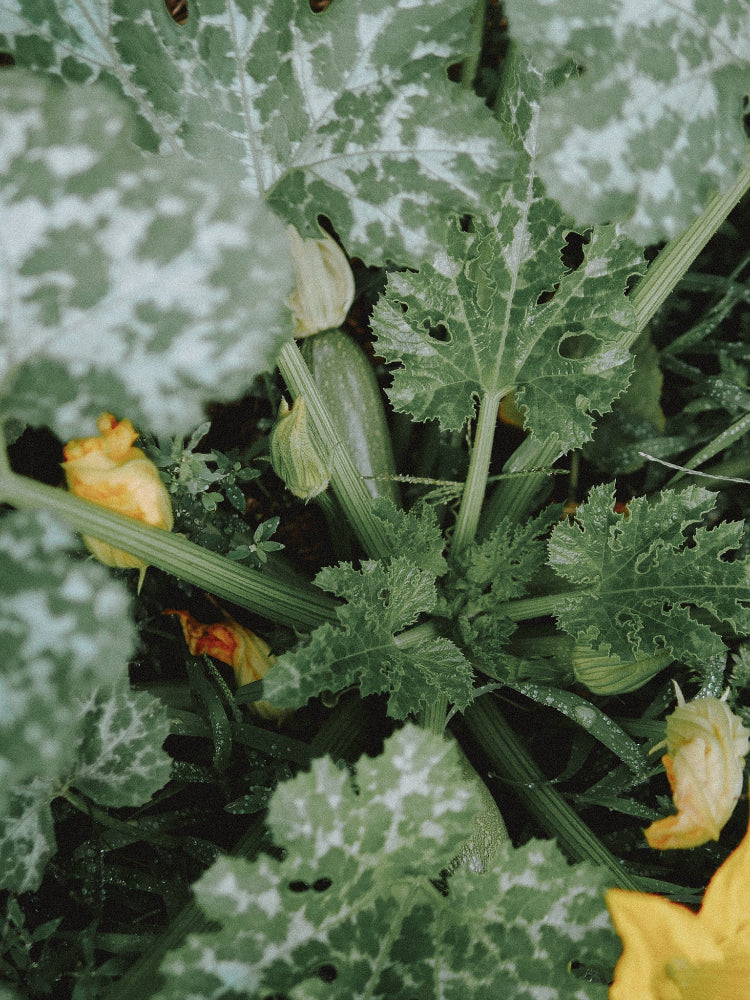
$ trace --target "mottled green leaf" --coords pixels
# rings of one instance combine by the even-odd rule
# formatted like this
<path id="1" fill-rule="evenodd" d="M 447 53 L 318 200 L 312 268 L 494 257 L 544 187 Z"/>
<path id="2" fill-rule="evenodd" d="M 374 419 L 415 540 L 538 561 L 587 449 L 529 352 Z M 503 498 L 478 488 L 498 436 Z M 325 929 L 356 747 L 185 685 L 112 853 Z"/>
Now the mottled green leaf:
<path id="1" fill-rule="evenodd" d="M 38 888 L 45 867 L 49 859 L 57 850 L 50 804 L 56 793 L 50 780 L 34 779 L 28 783 L 9 790 L 6 805 L 0 818 L 0 887 L 18 893 Z"/>
<path id="2" fill-rule="evenodd" d="M 344 1000 L 365 996 L 380 1000 L 526 1000 L 531 996 L 576 1000 L 605 1000 L 607 979 L 620 947 L 603 908 L 602 873 L 588 866 L 570 868 L 552 842 L 532 842 L 520 850 L 504 849 L 495 868 L 479 876 L 464 866 L 449 878 L 444 896 L 431 880 L 449 864 L 468 835 L 481 801 L 462 778 L 455 746 L 408 725 L 387 742 L 381 758 L 359 760 L 355 780 L 328 760 L 314 761 L 311 771 L 279 786 L 271 801 L 268 820 L 275 842 L 286 849 L 283 862 L 263 855 L 253 865 L 241 859 L 222 858 L 195 884 L 197 903 L 219 930 L 189 937 L 183 946 L 167 955 L 161 969 L 166 980 L 157 1000 L 215 1000 L 233 993 Z M 568 972 L 571 962 L 596 970 L 601 978 L 593 984 Z"/>
<path id="3" fill-rule="evenodd" d="M 102 689 L 92 694 L 81 706 L 77 758 L 69 778 L 70 783 L 100 804 L 115 807 L 141 805 L 169 781 L 172 758 L 161 748 L 169 733 L 169 719 L 165 704 L 147 693 L 133 691 L 125 680 L 112 689 Z"/>
<path id="4" fill-rule="evenodd" d="M 746 560 L 725 558 L 742 545 L 743 523 L 722 523 L 710 528 L 697 526 L 714 505 L 716 495 L 694 485 L 681 492 L 665 490 L 655 503 L 646 498 L 632 499 L 623 515 L 614 512 L 614 485 L 593 488 L 586 503 L 577 508 L 574 523 L 563 521 L 554 528 L 549 544 L 549 563 L 561 577 L 581 590 L 561 599 L 555 607 L 559 624 L 580 644 L 620 658 L 625 663 L 663 651 L 698 669 L 727 650 L 715 626 L 726 622 L 743 635 L 750 631 L 750 576 Z M 692 614 L 697 607 L 716 619 L 713 629 L 704 615 Z"/>
<path id="5" fill-rule="evenodd" d="M 18 62 L 73 81 L 104 77 L 135 104 L 144 129 L 144 143 L 243 164 L 245 189 L 265 195 L 300 231 L 313 228 L 320 213 L 332 219 L 348 249 L 371 262 L 412 259 L 435 249 L 440 236 L 439 221 L 446 211 L 477 207 L 508 170 L 511 156 L 489 111 L 475 95 L 448 81 L 447 66 L 460 60 L 471 44 L 471 0 L 426 0 L 420 3 L 341 0 L 322 14 L 313 14 L 308 4 L 285 0 L 250 5 L 232 0 L 190 0 L 188 21 L 180 27 L 168 17 L 163 3 L 141 0 L 6 0 L 0 19 L 0 50 L 12 51 Z"/>
<path id="6" fill-rule="evenodd" d="M 70 559 L 76 536 L 49 515 L 19 512 L 4 515 L 0 537 L 0 558 L 3 569 L 3 599 L 0 603 L 0 806 L 6 790 L 32 776 L 41 778 L 61 775 L 73 764 L 80 698 L 86 698 L 100 685 L 127 675 L 127 664 L 135 645 L 135 632 L 129 611 L 129 598 L 123 585 L 97 562 Z"/>
<path id="7" fill-rule="evenodd" d="M 283 226 L 259 200 L 241 191 L 240 169 L 224 160 L 199 165 L 180 154 L 153 158 L 134 147 L 131 111 L 102 87 L 70 88 L 12 69 L 0 75 L 0 174 L 0 251 L 5 279 L 0 289 L 0 386 L 4 392 L 3 411 L 35 424 L 46 423 L 64 437 L 76 435 L 102 410 L 117 411 L 157 433 L 188 432 L 201 420 L 203 400 L 236 398 L 259 372 L 272 368 L 279 346 L 288 337 L 283 299 L 292 277 Z"/>
<path id="8" fill-rule="evenodd" d="M 750 67 L 750 4 L 745 0 L 685 0 L 679 4 L 654 3 L 650 0 L 576 0 L 561 5 L 553 0 L 508 0 L 506 6 L 512 35 L 525 44 L 541 66 L 552 66 L 571 56 L 583 67 L 582 75 L 571 77 L 558 91 L 547 95 L 542 106 L 540 171 L 549 191 L 580 224 L 622 220 L 630 236 L 644 244 L 678 235 L 704 207 L 712 192 L 729 189 L 748 154 L 743 122 Z"/>
<path id="9" fill-rule="evenodd" d="M 347 601 L 337 610 L 338 626 L 326 624 L 316 629 L 293 650 L 278 658 L 274 668 L 264 680 L 264 697 L 280 706 L 297 706 L 325 691 L 337 692 L 354 683 L 364 695 L 386 692 L 389 696 L 388 713 L 398 719 L 425 708 L 442 695 L 462 709 L 472 700 L 472 667 L 453 643 L 429 630 L 404 631 L 435 608 L 437 597 L 433 574 L 419 567 L 406 556 L 398 556 L 389 562 L 363 561 L 358 570 L 346 563 L 323 569 L 316 578 L 316 584 Z"/>
<path id="10" fill-rule="evenodd" d="M 120 679 L 93 692 L 89 697 L 79 700 L 69 736 L 72 762 L 66 766 L 61 763 L 54 775 L 17 784 L 8 791 L 8 805 L 0 819 L 0 887 L 19 892 L 39 888 L 48 859 L 57 851 L 50 803 L 72 786 L 101 805 L 116 807 L 142 805 L 169 780 L 172 760 L 161 747 L 169 731 L 168 711 L 162 702 L 145 692 L 133 692 L 124 674 Z"/>
<path id="11" fill-rule="evenodd" d="M 424 421 L 436 417 L 445 429 L 458 429 L 474 413 L 476 397 L 488 394 L 500 398 L 513 391 L 517 405 L 525 409 L 525 425 L 536 438 L 559 440 L 561 450 L 579 446 L 593 433 L 592 412 L 605 412 L 627 384 L 631 360 L 622 340 L 634 330 L 634 312 L 624 294 L 628 278 L 643 267 L 638 249 L 612 226 L 595 229 L 583 249 L 583 262 L 572 270 L 561 259 L 570 227 L 554 202 L 546 198 L 535 174 L 539 103 L 527 100 L 528 114 L 506 124 L 513 142 L 523 148 L 512 184 L 488 202 L 488 210 L 469 219 L 452 219 L 444 229 L 443 250 L 417 272 L 391 273 L 385 295 L 376 306 L 372 322 L 379 350 L 390 361 L 400 361 L 389 395 L 396 408 Z M 516 77 L 543 89 L 538 77 L 516 57 Z"/>

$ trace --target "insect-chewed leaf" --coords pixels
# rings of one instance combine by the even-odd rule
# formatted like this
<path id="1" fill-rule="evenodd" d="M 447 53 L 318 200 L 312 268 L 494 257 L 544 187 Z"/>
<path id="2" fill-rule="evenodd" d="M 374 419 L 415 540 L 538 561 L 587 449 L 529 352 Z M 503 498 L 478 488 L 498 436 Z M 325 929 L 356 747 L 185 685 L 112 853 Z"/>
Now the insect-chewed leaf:
<path id="1" fill-rule="evenodd" d="M 514 142 L 522 148 L 512 183 L 487 201 L 485 210 L 469 219 L 454 219 L 445 226 L 442 251 L 420 266 L 419 272 L 392 272 L 385 294 L 374 309 L 373 324 L 379 350 L 388 361 L 400 362 L 388 393 L 396 409 L 422 420 L 437 418 L 445 429 L 459 429 L 474 413 L 476 398 L 488 394 L 501 398 L 511 392 L 524 413 L 526 427 L 540 440 L 560 440 L 560 451 L 583 444 L 593 434 L 593 411 L 605 413 L 627 384 L 632 364 L 625 342 L 635 330 L 635 314 L 625 295 L 628 278 L 643 269 L 641 250 L 610 225 L 593 230 L 583 248 L 583 261 L 573 270 L 562 261 L 570 224 L 557 205 L 545 195 L 537 176 L 536 135 L 539 107 L 534 101 L 529 108 L 530 122 L 508 124 Z M 515 87 L 527 82 L 539 90 L 538 76 L 517 53 L 513 57 Z"/>
<path id="2" fill-rule="evenodd" d="M 461 775 L 458 755 L 449 742 L 408 725 L 387 740 L 382 756 L 357 762 L 356 790 L 348 773 L 329 760 L 315 760 L 311 771 L 281 785 L 271 799 L 268 819 L 275 841 L 286 849 L 283 862 L 263 854 L 254 864 L 235 858 L 220 859 L 194 887 L 198 905 L 219 930 L 190 937 L 181 948 L 168 954 L 160 970 L 166 980 L 157 1000 L 182 1000 L 186 995 L 216 1000 L 231 991 L 254 996 L 278 995 L 346 1000 L 363 996 L 455 1000 L 518 1000 L 554 989 L 559 1000 L 604 1000 L 607 986 L 583 982 L 566 971 L 575 960 L 612 967 L 619 943 L 606 919 L 602 894 L 602 872 L 586 866 L 570 868 L 553 843 L 536 841 L 517 851 L 505 846 L 495 867 L 478 876 L 464 865 L 449 878 L 447 896 L 436 890 L 432 879 L 451 862 L 465 840 L 482 800 Z"/>

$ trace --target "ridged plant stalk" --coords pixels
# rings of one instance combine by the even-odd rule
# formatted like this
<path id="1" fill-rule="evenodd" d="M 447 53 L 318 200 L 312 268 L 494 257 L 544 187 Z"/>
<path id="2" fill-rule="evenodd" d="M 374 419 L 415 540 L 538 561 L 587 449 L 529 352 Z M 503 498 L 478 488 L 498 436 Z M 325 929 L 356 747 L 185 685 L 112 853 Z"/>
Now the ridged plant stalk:
<path id="1" fill-rule="evenodd" d="M 331 485 L 346 518 L 368 556 L 372 558 L 383 558 L 393 554 L 392 540 L 387 528 L 372 515 L 370 493 L 339 435 L 313 377 L 296 344 L 290 342 L 281 349 L 277 364 L 289 391 L 294 399 L 302 395 L 306 404 L 308 424 L 320 453 L 327 464 Z"/>
<path id="2" fill-rule="evenodd" d="M 259 572 L 203 548 L 178 535 L 111 511 L 59 489 L 38 482 L 11 472 L 6 461 L 0 471 L 0 502 L 17 508 L 48 511 L 62 518 L 80 532 L 108 543 L 133 555 L 154 566 L 279 624 L 301 629 L 314 627 L 335 619 L 336 600 L 315 587 L 276 579 L 267 572 Z"/>
<path id="3" fill-rule="evenodd" d="M 509 782 L 514 794 L 521 799 L 529 814 L 556 840 L 563 851 L 574 861 L 588 861 L 606 868 L 610 873 L 614 884 L 623 888 L 641 890 L 642 886 L 637 878 L 631 876 L 571 807 L 529 755 L 522 742 L 507 722 L 497 704 L 489 696 L 480 698 L 467 708 L 463 716 L 464 723 L 499 777 Z"/>

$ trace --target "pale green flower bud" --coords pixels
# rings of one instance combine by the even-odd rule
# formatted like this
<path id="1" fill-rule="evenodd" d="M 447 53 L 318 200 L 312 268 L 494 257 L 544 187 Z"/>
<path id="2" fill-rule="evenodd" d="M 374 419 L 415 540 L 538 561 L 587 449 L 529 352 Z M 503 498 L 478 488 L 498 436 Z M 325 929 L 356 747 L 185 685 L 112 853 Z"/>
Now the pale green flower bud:
<path id="1" fill-rule="evenodd" d="M 352 304 L 355 291 L 353 275 L 346 256 L 336 242 L 325 233 L 321 239 L 303 239 L 293 226 L 287 226 L 287 233 L 295 274 L 295 290 L 289 300 L 289 305 L 295 316 L 295 337 L 301 338 L 327 329 L 339 327 L 343 322 Z"/>
<path id="2" fill-rule="evenodd" d="M 307 425 L 306 406 L 304 398 L 299 396 L 291 409 L 283 398 L 276 423 L 271 435 L 270 444 L 271 461 L 274 471 L 294 495 L 306 501 L 315 497 L 327 489 L 330 478 L 328 470 L 311 438 Z"/>
<path id="3" fill-rule="evenodd" d="M 644 656 L 632 661 L 625 661 L 601 648 L 597 650 L 581 644 L 576 644 L 573 651 L 572 660 L 575 678 L 595 694 L 604 695 L 612 695 L 632 692 L 643 686 L 674 660 L 674 656 L 668 651 L 660 650 L 650 656 Z"/>

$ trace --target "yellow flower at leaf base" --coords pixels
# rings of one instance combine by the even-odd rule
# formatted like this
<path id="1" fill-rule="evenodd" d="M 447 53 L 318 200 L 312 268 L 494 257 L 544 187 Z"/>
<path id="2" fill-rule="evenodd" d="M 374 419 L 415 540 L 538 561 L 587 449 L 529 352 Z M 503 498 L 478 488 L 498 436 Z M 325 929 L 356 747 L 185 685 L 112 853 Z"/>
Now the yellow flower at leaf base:
<path id="1" fill-rule="evenodd" d="M 675 684 L 678 706 L 667 720 L 666 740 L 667 752 L 662 758 L 678 813 L 657 821 L 644 831 L 649 846 L 656 849 L 691 848 L 719 838 L 720 832 L 731 816 L 742 790 L 745 757 L 748 752 L 750 733 L 726 703 L 728 690 L 720 700 L 714 697 L 698 698 L 686 703 L 679 687 Z"/>
<path id="2" fill-rule="evenodd" d="M 698 913 L 660 896 L 613 888 L 606 893 L 606 902 L 615 928 L 623 943 L 623 951 L 615 969 L 614 980 L 609 991 L 609 1000 L 748 1000 L 750 996 L 750 829 L 738 847 L 717 871 L 709 883 Z"/>
<path id="3" fill-rule="evenodd" d="M 264 678 L 272 667 L 275 660 L 267 643 L 248 628 L 241 625 L 225 613 L 222 621 L 214 624 L 202 624 L 187 611 L 171 609 L 163 613 L 179 615 L 184 636 L 190 652 L 194 656 L 206 654 L 232 667 L 238 687 Z M 262 718 L 275 721 L 280 724 L 292 714 L 291 710 L 278 709 L 265 700 L 250 703 L 249 708 Z"/>
<path id="4" fill-rule="evenodd" d="M 98 435 L 69 441 L 65 446 L 63 468 L 69 490 L 76 495 L 101 506 L 165 530 L 172 530 L 173 516 L 170 497 L 156 467 L 142 450 L 132 446 L 138 435 L 129 419 L 118 421 L 110 413 L 102 413 L 97 421 Z M 121 568 L 136 568 L 140 570 L 139 587 L 148 564 L 118 548 L 94 538 L 83 536 L 84 542 L 95 557 L 106 565 Z"/>

